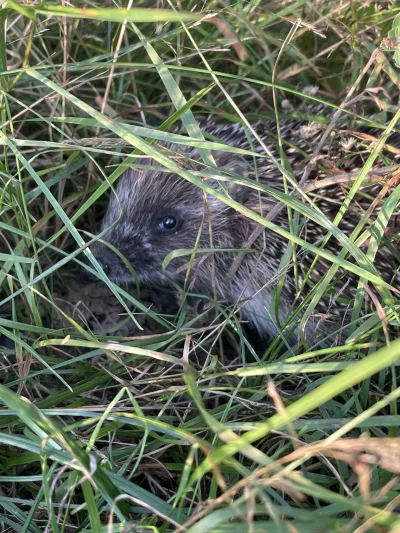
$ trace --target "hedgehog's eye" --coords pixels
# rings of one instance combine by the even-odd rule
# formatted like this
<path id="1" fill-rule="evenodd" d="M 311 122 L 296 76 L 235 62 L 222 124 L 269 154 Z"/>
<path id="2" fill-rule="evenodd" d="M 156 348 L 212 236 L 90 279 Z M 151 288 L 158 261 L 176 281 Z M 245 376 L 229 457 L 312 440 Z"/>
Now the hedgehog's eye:
<path id="1" fill-rule="evenodd" d="M 177 220 L 175 217 L 171 216 L 166 216 L 160 223 L 159 225 L 161 229 L 171 230 L 172 229 L 176 228 L 177 224 Z"/>

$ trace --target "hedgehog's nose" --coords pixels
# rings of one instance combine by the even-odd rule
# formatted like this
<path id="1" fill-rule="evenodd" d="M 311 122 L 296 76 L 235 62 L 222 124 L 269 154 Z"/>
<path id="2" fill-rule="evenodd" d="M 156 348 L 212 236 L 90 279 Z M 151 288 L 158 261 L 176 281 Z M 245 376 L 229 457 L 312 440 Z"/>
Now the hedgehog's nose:
<path id="1" fill-rule="evenodd" d="M 87 266 L 93 269 L 94 268 L 91 262 L 87 256 L 82 254 L 82 255 L 79 259 L 84 266 L 80 266 L 79 273 L 79 275 L 83 282 L 90 283 L 97 281 L 97 277 L 93 274 L 87 269 L 84 267 Z"/>
<path id="2" fill-rule="evenodd" d="M 90 249 L 98 263 L 107 276 L 110 272 L 110 262 L 108 256 L 110 252 L 107 249 L 107 248 L 100 243 L 96 243 L 90 247 Z M 81 268 L 83 277 L 90 281 L 97 281 L 98 277 L 90 273 L 86 268 Z M 96 268 L 92 264 L 89 258 L 84 254 L 80 261 L 93 269 Z"/>
<path id="3" fill-rule="evenodd" d="M 109 275 L 110 271 L 111 271 L 109 263 L 102 258 L 97 256 L 95 256 L 98 263 L 103 270 L 106 275 Z"/>
<path id="4" fill-rule="evenodd" d="M 100 281 L 98 277 L 90 272 L 90 271 L 83 267 L 81 270 L 81 274 L 82 280 L 88 283 L 93 283 L 91 282 Z M 109 264 L 105 261 L 100 258 L 96 257 L 96 259 L 102 269 L 107 276 L 109 276 L 111 271 Z M 89 267 L 95 270 L 95 268 L 87 257 L 86 257 L 81 261 Z"/>

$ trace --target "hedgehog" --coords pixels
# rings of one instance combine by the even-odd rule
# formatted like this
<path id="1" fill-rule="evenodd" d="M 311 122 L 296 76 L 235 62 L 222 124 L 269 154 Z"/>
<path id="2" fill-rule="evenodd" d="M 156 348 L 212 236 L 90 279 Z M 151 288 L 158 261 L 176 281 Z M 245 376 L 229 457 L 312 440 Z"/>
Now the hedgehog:
<path id="1" fill-rule="evenodd" d="M 281 334 L 286 342 L 294 343 L 304 336 L 311 344 L 342 341 L 340 334 L 346 333 L 360 277 L 340 267 L 311 315 L 299 326 L 316 286 L 332 264 L 327 257 L 318 256 L 301 244 L 304 240 L 337 256 L 344 245 L 333 233 L 326 241 L 328 230 L 324 225 L 287 205 L 284 200 L 290 198 L 321 213 L 330 221 L 334 220 L 351 186 L 378 139 L 380 130 L 364 127 L 353 132 L 345 124 L 326 137 L 317 158 L 311 158 L 325 131 L 323 124 L 304 120 L 286 121 L 260 120 L 249 129 L 241 124 L 218 124 L 209 120 L 201 124 L 204 137 L 212 142 L 212 162 L 205 163 L 196 147 L 163 141 L 156 146 L 177 165 L 208 186 L 207 192 L 178 174 L 164 168 L 150 158 L 141 158 L 121 176 L 115 193 L 111 198 L 100 228 L 105 236 L 90 248 L 110 280 L 119 283 L 133 282 L 132 271 L 107 243 L 116 248 L 127 260 L 136 274 L 136 281 L 147 287 L 166 287 L 184 290 L 224 304 L 263 339 L 270 340 Z M 373 226 L 382 204 L 393 189 L 400 134 L 393 133 L 369 175 L 357 192 L 337 227 L 346 237 L 350 236 L 363 217 L 363 231 Z M 395 289 L 400 289 L 399 263 L 394 239 L 384 239 L 388 246 L 377 249 L 371 269 Z M 365 292 L 363 312 L 374 309 L 374 287 Z M 289 232 L 302 240 L 290 245 Z M 236 148 L 236 153 L 224 151 L 220 145 Z M 347 253 L 346 260 L 358 264 L 353 256 Z M 359 251 L 365 253 L 369 245 L 367 240 Z M 260 217 L 268 222 L 267 227 L 261 223 Z"/>

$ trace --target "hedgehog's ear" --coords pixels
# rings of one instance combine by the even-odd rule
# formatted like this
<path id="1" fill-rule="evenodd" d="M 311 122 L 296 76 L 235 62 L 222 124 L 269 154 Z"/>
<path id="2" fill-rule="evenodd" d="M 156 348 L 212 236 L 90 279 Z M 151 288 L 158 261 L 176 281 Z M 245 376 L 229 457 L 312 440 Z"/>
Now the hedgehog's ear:
<path id="1" fill-rule="evenodd" d="M 230 197 L 234 200 L 240 203 L 243 203 L 249 188 L 237 182 L 236 179 L 247 176 L 249 172 L 248 165 L 242 160 L 234 157 L 229 161 L 229 154 L 223 154 L 223 158 L 216 159 L 218 170 L 215 169 L 215 174 L 222 177 L 219 179 L 211 177 L 205 181 L 219 192 L 227 191 Z M 210 170 L 210 174 L 214 172 Z"/>
<path id="2" fill-rule="evenodd" d="M 226 194 L 226 191 L 230 197 L 234 200 L 240 203 L 243 203 L 246 197 L 248 189 L 246 186 L 242 185 L 230 180 L 208 179 L 207 183 L 216 190 L 220 192 Z"/>

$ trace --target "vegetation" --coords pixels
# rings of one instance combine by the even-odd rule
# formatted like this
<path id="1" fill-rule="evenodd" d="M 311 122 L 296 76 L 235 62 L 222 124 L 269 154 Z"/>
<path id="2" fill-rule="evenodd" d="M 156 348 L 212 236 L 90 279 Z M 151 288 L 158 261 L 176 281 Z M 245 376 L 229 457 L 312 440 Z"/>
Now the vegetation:
<path id="1" fill-rule="evenodd" d="M 139 153 L 155 155 L 160 132 L 171 139 L 176 125 L 182 124 L 191 137 L 199 138 L 198 118 L 211 116 L 222 122 L 307 117 L 328 125 L 332 117 L 310 112 L 309 104 L 325 103 L 328 109 L 346 108 L 336 118 L 358 124 L 373 122 L 385 135 L 397 128 L 400 84 L 399 61 L 400 6 L 390 1 L 261 0 L 118 3 L 92 1 L 72 7 L 65 2 L 22 3 L 6 0 L 0 3 L 0 332 L 0 530 L 6 532 L 129 532 L 251 533 L 384 532 L 400 531 L 400 443 L 398 414 L 400 341 L 395 339 L 399 307 L 395 292 L 351 335 L 346 345 L 314 350 L 304 344 L 297 351 L 283 350 L 277 341 L 261 348 L 236 323 L 225 322 L 225 328 L 209 327 L 207 306 L 180 296 L 178 312 L 169 309 L 171 297 L 114 285 L 101 270 L 95 285 L 82 282 L 83 257 L 94 260 L 89 250 L 113 184 Z M 400 261 L 397 231 L 388 231 L 389 217 L 383 216 L 373 242 L 390 245 Z M 365 140 L 366 161 L 362 176 L 380 155 L 381 145 Z M 385 199 L 385 213 L 399 213 L 400 184 Z M 364 285 L 360 284 L 354 312 L 360 312 Z"/>

